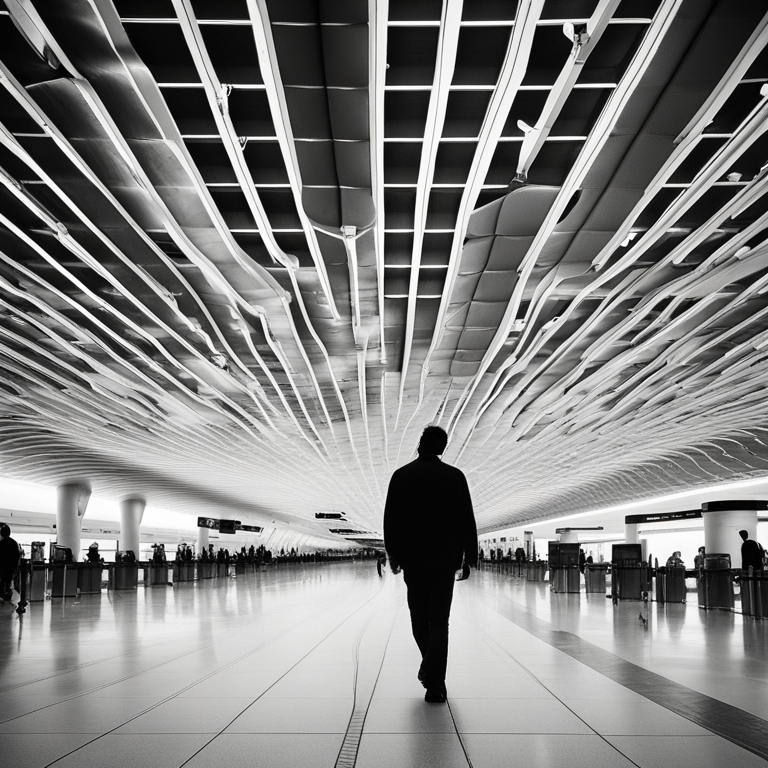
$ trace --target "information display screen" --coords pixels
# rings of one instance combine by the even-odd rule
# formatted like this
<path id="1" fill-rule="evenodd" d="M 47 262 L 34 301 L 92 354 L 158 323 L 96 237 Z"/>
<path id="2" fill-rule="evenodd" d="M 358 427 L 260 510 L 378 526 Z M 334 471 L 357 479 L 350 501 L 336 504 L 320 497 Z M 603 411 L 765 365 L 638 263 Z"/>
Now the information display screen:
<path id="1" fill-rule="evenodd" d="M 219 532 L 225 534 L 234 534 L 240 527 L 240 522 L 235 520 L 227 520 L 223 519 L 219 521 Z"/>
<path id="2" fill-rule="evenodd" d="M 206 528 L 215 530 L 219 530 L 219 520 L 213 518 L 203 517 L 197 517 L 197 528 Z"/>
<path id="3" fill-rule="evenodd" d="M 263 531 L 263 528 L 259 526 L 247 525 L 243 524 L 239 526 L 239 530 L 247 532 L 252 532 L 259 533 Z"/>

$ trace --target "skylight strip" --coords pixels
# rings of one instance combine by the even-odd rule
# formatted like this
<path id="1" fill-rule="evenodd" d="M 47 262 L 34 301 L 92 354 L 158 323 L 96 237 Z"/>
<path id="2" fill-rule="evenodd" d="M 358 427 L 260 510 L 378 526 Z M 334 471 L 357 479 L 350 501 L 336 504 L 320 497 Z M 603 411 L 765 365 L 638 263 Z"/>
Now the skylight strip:
<path id="1" fill-rule="evenodd" d="M 412 348 L 416 317 L 419 270 L 428 212 L 430 186 L 433 180 L 442 132 L 444 128 L 449 92 L 444 86 L 452 81 L 456 65 L 463 5 L 463 0 L 446 0 L 443 6 L 434 79 L 427 115 L 421 153 L 414 211 L 414 233 L 411 257 L 411 268 L 409 284 L 409 297 L 405 319 L 403 351 L 397 413 L 394 421 L 397 427 L 402 407 Z"/>

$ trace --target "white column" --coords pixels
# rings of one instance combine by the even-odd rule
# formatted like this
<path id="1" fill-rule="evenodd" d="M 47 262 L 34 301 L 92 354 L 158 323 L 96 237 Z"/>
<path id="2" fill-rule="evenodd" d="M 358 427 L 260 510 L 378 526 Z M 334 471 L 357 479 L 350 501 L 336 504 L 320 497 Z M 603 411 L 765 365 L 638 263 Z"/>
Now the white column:
<path id="1" fill-rule="evenodd" d="M 138 498 L 133 498 L 120 501 L 120 520 L 121 526 L 120 545 L 120 549 L 125 552 L 130 550 L 134 552 L 137 560 L 140 559 L 140 525 L 145 508 L 145 500 Z"/>
<path id="2" fill-rule="evenodd" d="M 197 549 L 198 554 L 207 549 L 209 544 L 209 528 L 198 528 Z"/>
<path id="3" fill-rule="evenodd" d="M 749 538 L 756 539 L 758 516 L 756 511 L 768 508 L 768 502 L 753 500 L 724 500 L 702 504 L 704 529 L 704 543 L 706 554 L 715 554 L 726 553 L 731 555 L 731 568 L 741 568 L 741 550 L 742 540 L 738 531 L 746 529 L 749 533 Z"/>
<path id="4" fill-rule="evenodd" d="M 57 542 L 59 546 L 71 548 L 74 560 L 79 560 L 82 518 L 84 514 L 92 491 L 87 486 L 80 484 L 67 484 L 57 487 L 57 513 L 56 517 L 57 535 Z"/>
<path id="5" fill-rule="evenodd" d="M 638 535 L 638 524 L 634 523 L 625 523 L 625 543 L 631 544 L 640 543 Z"/>
<path id="6" fill-rule="evenodd" d="M 562 531 L 559 535 L 559 543 L 578 543 L 579 541 L 578 533 L 574 531 Z"/>

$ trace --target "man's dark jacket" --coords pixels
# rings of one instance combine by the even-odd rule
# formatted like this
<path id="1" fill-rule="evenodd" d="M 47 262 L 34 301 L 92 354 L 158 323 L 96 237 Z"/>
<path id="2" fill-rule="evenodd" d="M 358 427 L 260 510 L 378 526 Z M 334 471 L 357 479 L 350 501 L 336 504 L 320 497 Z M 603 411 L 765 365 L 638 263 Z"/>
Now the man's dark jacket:
<path id="1" fill-rule="evenodd" d="M 754 570 L 762 570 L 763 564 L 763 549 L 757 542 L 751 539 L 747 539 L 743 541 L 741 548 L 742 562 L 742 569 L 746 571 L 751 565 Z"/>
<path id="2" fill-rule="evenodd" d="M 459 469 L 444 463 L 435 455 L 420 455 L 417 459 L 395 471 L 390 481 L 384 513 L 384 532 L 385 546 L 390 558 L 404 568 L 415 567 L 460 569 L 463 560 L 470 565 L 477 566 L 477 534 L 471 499 L 465 476 Z"/>

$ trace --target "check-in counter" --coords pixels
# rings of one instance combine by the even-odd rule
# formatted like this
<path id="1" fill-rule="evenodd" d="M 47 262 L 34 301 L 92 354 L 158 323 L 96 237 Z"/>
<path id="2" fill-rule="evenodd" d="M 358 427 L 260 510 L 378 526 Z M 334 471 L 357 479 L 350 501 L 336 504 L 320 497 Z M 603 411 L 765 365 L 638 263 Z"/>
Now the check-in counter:
<path id="1" fill-rule="evenodd" d="M 526 580 L 530 582 L 541 582 L 545 581 L 545 577 L 548 567 L 547 563 L 544 561 L 530 561 L 527 563 L 526 574 Z"/>
<path id="2" fill-rule="evenodd" d="M 599 593 L 605 595 L 606 591 L 606 574 L 609 567 L 607 563 L 594 563 L 592 564 L 586 563 L 584 572 L 585 578 L 585 593 Z"/>
<path id="3" fill-rule="evenodd" d="M 768 572 L 763 570 L 755 571 L 751 568 L 747 572 L 743 570 L 739 578 L 741 591 L 741 598 L 742 614 L 756 618 L 768 618 Z"/>
<path id="4" fill-rule="evenodd" d="M 138 573 L 139 567 L 138 563 L 114 563 L 110 569 L 109 576 L 109 585 L 111 590 L 120 591 L 137 589 L 138 585 Z"/>
<path id="5" fill-rule="evenodd" d="M 51 598 L 57 598 L 76 597 L 77 593 L 77 586 L 78 578 L 77 565 L 70 563 L 54 563 L 49 566 L 49 571 L 51 579 Z"/>
<path id="6" fill-rule="evenodd" d="M 734 596 L 730 555 L 726 553 L 706 553 L 704 567 L 702 568 L 698 585 L 698 597 L 699 607 L 710 609 L 715 608 L 732 610 L 734 606 Z"/>
<path id="7" fill-rule="evenodd" d="M 81 594 L 96 594 L 101 592 L 103 567 L 103 563 L 82 563 L 77 565 L 77 587 Z"/>
<path id="8" fill-rule="evenodd" d="M 169 567 L 167 563 L 153 563 L 151 561 L 145 569 L 145 584 L 148 586 L 167 586 L 169 583 Z"/>
<path id="9" fill-rule="evenodd" d="M 659 602 L 672 602 L 681 603 L 686 601 L 686 581 L 685 566 L 666 566 L 657 568 L 656 581 L 656 600 Z"/>
<path id="10" fill-rule="evenodd" d="M 217 578 L 227 578 L 228 576 L 229 565 L 226 563 L 217 563 Z"/>
<path id="11" fill-rule="evenodd" d="M 576 593 L 580 592 L 580 571 L 578 565 L 554 565 L 550 567 L 550 590 L 555 593 Z"/>
<path id="12" fill-rule="evenodd" d="M 27 575 L 28 580 L 27 591 L 27 602 L 37 602 L 44 601 L 46 596 L 47 582 L 48 575 L 47 566 L 43 563 L 32 563 Z"/>

